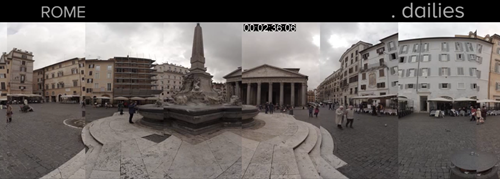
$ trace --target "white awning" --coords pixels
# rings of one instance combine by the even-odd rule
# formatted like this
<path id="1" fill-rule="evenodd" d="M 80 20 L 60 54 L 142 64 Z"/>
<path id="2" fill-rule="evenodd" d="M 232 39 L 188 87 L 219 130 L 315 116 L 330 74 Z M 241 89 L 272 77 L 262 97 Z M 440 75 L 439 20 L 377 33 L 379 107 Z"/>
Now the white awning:
<path id="1" fill-rule="evenodd" d="M 115 97 L 114 100 L 130 100 L 128 98 L 124 97 Z"/>
<path id="2" fill-rule="evenodd" d="M 434 98 L 432 99 L 426 100 L 428 101 L 443 102 L 451 102 L 453 101 L 445 98 Z"/>
<path id="3" fill-rule="evenodd" d="M 483 99 L 476 101 L 479 103 L 500 103 L 500 101 L 498 101 L 490 99 Z"/>
<path id="4" fill-rule="evenodd" d="M 108 97 L 95 97 L 98 99 L 111 99 Z"/>
<path id="5" fill-rule="evenodd" d="M 456 102 L 471 101 L 476 101 L 476 99 L 472 99 L 463 97 L 461 98 L 459 98 L 452 100 Z"/>
<path id="6" fill-rule="evenodd" d="M 131 100 L 141 101 L 146 99 L 139 97 L 138 97 L 132 97 Z"/>

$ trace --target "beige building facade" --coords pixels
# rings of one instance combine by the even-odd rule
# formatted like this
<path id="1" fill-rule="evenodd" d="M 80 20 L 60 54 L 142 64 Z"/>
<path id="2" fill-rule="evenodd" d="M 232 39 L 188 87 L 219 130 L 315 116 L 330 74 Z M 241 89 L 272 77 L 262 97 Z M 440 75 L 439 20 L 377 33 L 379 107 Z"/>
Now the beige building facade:
<path id="1" fill-rule="evenodd" d="M 227 87 L 228 85 L 228 93 L 233 93 L 239 96 L 244 104 L 253 105 L 262 105 L 268 102 L 280 105 L 301 106 L 306 105 L 307 99 L 307 86 L 308 76 L 299 73 L 300 68 L 281 68 L 265 64 L 251 69 L 241 71 L 241 67 L 225 76 Z M 237 80 L 241 78 L 241 82 Z"/>
<path id="2" fill-rule="evenodd" d="M 12 95 L 23 94 L 33 94 L 33 64 L 34 62 L 33 57 L 34 57 L 32 52 L 25 51 L 20 49 L 15 48 L 5 55 L 6 65 L 6 77 L 8 81 L 7 88 L 7 93 Z"/>
<path id="3" fill-rule="evenodd" d="M 153 78 L 157 80 L 152 81 L 153 86 L 152 89 L 155 90 L 160 90 L 162 91 L 157 97 L 164 100 L 168 98 L 171 98 L 173 94 L 181 90 L 184 75 L 189 72 L 188 68 L 170 63 L 164 63 L 153 66 L 157 73 Z"/>
<path id="4" fill-rule="evenodd" d="M 489 94 L 488 92 L 489 99 L 500 101 L 500 35 L 496 34 L 495 33 L 492 37 L 491 35 L 491 41 L 493 44 L 491 59 L 489 82 Z M 497 107 L 500 107 L 500 106 L 497 102 Z"/>
<path id="5" fill-rule="evenodd" d="M 114 78 L 114 60 L 110 59 L 110 60 L 88 59 L 81 63 L 84 68 L 81 71 L 83 81 L 82 95 L 87 103 L 98 103 L 113 102 L 114 97 L 113 92 L 114 84 L 113 86 Z"/>
<path id="6" fill-rule="evenodd" d="M 6 100 L 6 97 L 8 93 L 8 87 L 9 81 L 7 77 L 8 70 L 7 67 L 8 67 L 7 64 L 6 53 L 5 53 L 1 56 L 0 57 L 0 95 L 0 99 Z"/>
<path id="7" fill-rule="evenodd" d="M 361 69 L 361 56 L 359 52 L 367 48 L 372 46 L 372 44 L 360 41 L 353 45 L 348 49 L 344 52 L 339 61 L 340 62 L 342 71 L 341 70 L 340 78 L 341 80 L 339 86 L 340 86 L 341 96 L 339 103 L 343 105 L 347 105 L 354 104 L 353 98 L 358 96 L 358 76 Z"/>
<path id="8" fill-rule="evenodd" d="M 50 65 L 37 70 L 35 71 L 40 72 L 42 69 L 45 76 L 45 80 L 43 82 L 45 86 L 44 91 L 44 97 L 46 102 L 70 102 L 78 103 L 81 99 L 81 87 L 81 83 L 82 75 L 80 72 L 80 66 L 79 66 L 81 59 L 79 58 L 73 58 L 67 60 Z"/>

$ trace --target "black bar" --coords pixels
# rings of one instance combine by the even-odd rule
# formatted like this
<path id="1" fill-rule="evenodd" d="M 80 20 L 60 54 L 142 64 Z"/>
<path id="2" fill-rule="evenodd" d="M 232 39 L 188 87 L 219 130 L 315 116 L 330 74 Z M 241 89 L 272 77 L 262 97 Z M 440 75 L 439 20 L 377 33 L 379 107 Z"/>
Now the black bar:
<path id="1" fill-rule="evenodd" d="M 493 22 L 498 21 L 498 10 L 490 3 L 485 3 L 462 1 L 440 2 L 432 1 L 377 1 L 371 0 L 366 2 L 360 1 L 332 1 L 318 2 L 290 1 L 280 4 L 261 1 L 236 3 L 225 3 L 217 4 L 213 3 L 205 4 L 191 1 L 187 2 L 183 1 L 176 2 L 162 1 L 157 3 L 147 2 L 129 2 L 123 1 L 115 3 L 101 1 L 94 3 L 89 2 L 74 4 L 61 4 L 38 2 L 37 1 L 14 6 L 5 4 L 0 12 L 0 21 L 5 22 L 271 22 L 352 22 Z M 54 12 L 57 17 L 65 6 L 67 10 L 65 18 L 56 18 L 49 13 L 50 17 L 42 17 L 42 10 L 44 6 Z M 80 7 L 79 15 L 84 17 L 80 18 L 76 17 L 76 10 Z M 423 17 L 423 9 L 418 6 L 424 7 L 426 12 Z"/>

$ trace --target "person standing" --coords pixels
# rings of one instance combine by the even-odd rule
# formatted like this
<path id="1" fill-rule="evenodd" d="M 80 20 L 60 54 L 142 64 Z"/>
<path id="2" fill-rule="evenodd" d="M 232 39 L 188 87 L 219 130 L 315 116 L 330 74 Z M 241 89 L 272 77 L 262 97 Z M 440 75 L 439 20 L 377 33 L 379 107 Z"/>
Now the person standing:
<path id="1" fill-rule="evenodd" d="M 335 121 L 337 125 L 337 126 L 339 129 L 343 129 L 342 126 L 342 119 L 345 114 L 345 112 L 343 106 L 339 106 L 339 107 L 336 111 Z"/>
<path id="2" fill-rule="evenodd" d="M 123 102 L 120 102 L 118 106 L 118 110 L 120 111 L 120 115 L 123 115 L 123 110 L 124 106 Z"/>
<path id="3" fill-rule="evenodd" d="M 268 114 L 269 110 L 269 104 L 267 101 L 265 104 L 265 114 Z"/>
<path id="4" fill-rule="evenodd" d="M 481 109 L 479 107 L 476 111 L 476 124 L 478 125 L 484 123 L 484 119 L 482 115 Z"/>
<path id="5" fill-rule="evenodd" d="M 129 119 L 129 123 L 133 124 L 132 119 L 134 115 L 134 114 L 136 111 L 136 106 L 137 102 L 135 102 L 129 105 L 129 112 L 130 116 Z"/>
<path id="6" fill-rule="evenodd" d="M 377 110 L 376 105 L 372 105 L 372 115 L 375 116 L 377 115 Z"/>
<path id="7" fill-rule="evenodd" d="M 347 121 L 346 124 L 346 128 L 351 127 L 349 128 L 353 128 L 353 127 L 354 113 L 353 107 L 351 104 L 348 109 L 346 111 L 346 117 Z"/>
<path id="8" fill-rule="evenodd" d="M 85 102 L 82 102 L 81 105 L 82 114 L 82 118 L 85 119 L 86 110 L 85 107 L 86 107 Z"/>
<path id="9" fill-rule="evenodd" d="M 476 115 L 477 117 L 476 112 L 476 110 L 473 106 L 469 107 L 471 108 L 471 117 L 470 121 L 476 121 Z"/>
<path id="10" fill-rule="evenodd" d="M 314 112 L 314 113 L 317 119 L 319 112 L 319 108 L 317 106 Z"/>
<path id="11" fill-rule="evenodd" d="M 269 105 L 269 110 L 270 114 L 273 114 L 274 110 L 274 104 L 271 102 Z"/>
<path id="12" fill-rule="evenodd" d="M 309 117 L 313 117 L 313 113 L 314 107 L 312 105 L 308 107 L 310 108 L 308 109 L 309 111 Z"/>
<path id="13" fill-rule="evenodd" d="M 486 106 L 483 106 L 483 109 L 481 110 L 481 114 L 483 118 L 483 124 L 486 119 L 487 115 L 487 111 Z"/>
<path id="14" fill-rule="evenodd" d="M 8 123 L 12 122 L 12 117 L 13 113 L 11 105 L 8 103 L 5 105 L 7 106 L 6 110 L 7 122 Z"/>

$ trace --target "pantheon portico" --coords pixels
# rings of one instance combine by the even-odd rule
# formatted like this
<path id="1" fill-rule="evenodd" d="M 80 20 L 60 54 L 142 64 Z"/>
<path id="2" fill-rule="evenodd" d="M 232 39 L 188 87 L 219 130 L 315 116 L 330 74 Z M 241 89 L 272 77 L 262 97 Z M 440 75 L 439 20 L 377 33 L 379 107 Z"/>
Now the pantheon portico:
<path id="1" fill-rule="evenodd" d="M 298 73 L 300 68 L 280 68 L 265 64 L 254 68 L 246 70 L 239 68 L 224 77 L 226 79 L 227 91 L 228 96 L 235 95 L 239 96 L 243 103 L 250 105 L 264 104 L 267 102 L 271 102 L 275 104 L 283 105 L 302 106 L 306 104 L 307 96 L 307 84 L 308 76 Z"/>

